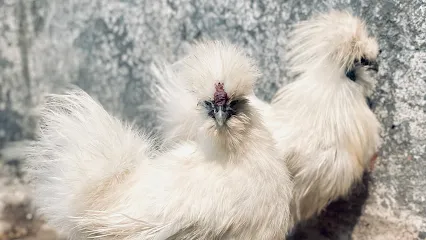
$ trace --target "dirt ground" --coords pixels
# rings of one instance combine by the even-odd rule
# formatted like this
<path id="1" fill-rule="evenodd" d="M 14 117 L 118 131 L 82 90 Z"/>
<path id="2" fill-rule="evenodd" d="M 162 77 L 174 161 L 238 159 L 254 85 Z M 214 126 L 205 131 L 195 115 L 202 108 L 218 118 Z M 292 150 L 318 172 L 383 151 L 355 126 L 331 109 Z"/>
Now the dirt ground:
<path id="1" fill-rule="evenodd" d="M 64 238 L 59 238 L 54 229 L 47 226 L 42 219 L 36 217 L 35 209 L 31 205 L 31 201 L 29 197 L 30 190 L 27 185 L 25 178 L 19 169 L 20 169 L 19 162 L 15 161 L 5 162 L 0 161 L 1 165 L 0 166 L 0 240 L 10 240 L 14 239 L 31 240 L 59 240 Z"/>

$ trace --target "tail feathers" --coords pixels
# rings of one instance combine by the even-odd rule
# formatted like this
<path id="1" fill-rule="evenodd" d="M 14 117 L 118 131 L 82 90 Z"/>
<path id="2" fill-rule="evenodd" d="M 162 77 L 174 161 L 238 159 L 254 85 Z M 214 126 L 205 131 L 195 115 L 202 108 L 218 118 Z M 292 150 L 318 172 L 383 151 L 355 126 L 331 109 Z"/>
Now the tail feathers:
<path id="1" fill-rule="evenodd" d="M 144 135 L 110 115 L 99 104 L 83 91 L 76 89 L 59 95 L 53 94 L 47 96 L 46 101 L 40 111 L 40 130 L 38 139 L 30 144 L 25 151 L 29 176 L 34 187 L 35 193 L 34 199 L 42 214 L 46 215 L 51 224 L 64 230 L 74 229 L 69 234 L 76 235 L 74 218 L 80 216 L 86 209 L 107 209 L 107 201 L 120 200 L 113 188 L 124 184 L 126 176 L 143 161 L 153 155 L 151 143 Z"/>
<path id="2" fill-rule="evenodd" d="M 179 73 L 182 63 L 177 62 L 176 64 L 170 65 L 163 63 L 157 63 L 152 65 L 152 71 L 156 77 L 156 81 L 155 93 L 158 106 L 155 110 L 159 113 L 163 133 L 165 140 L 181 140 L 192 139 L 195 137 L 197 126 L 193 119 L 195 119 L 197 114 L 197 108 L 192 104 L 197 101 L 193 95 L 188 92 L 189 90 L 185 88 L 186 85 L 184 79 L 180 78 Z"/>

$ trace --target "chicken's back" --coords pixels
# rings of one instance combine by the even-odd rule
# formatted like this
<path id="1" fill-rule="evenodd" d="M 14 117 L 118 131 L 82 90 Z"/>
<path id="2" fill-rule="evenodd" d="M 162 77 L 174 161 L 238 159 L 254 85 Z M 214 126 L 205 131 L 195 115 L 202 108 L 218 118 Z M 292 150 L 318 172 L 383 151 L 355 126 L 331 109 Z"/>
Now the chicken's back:
<path id="1" fill-rule="evenodd" d="M 277 143 L 281 156 L 283 156 L 292 175 L 295 183 L 292 208 L 292 214 L 296 220 L 304 220 L 318 213 L 331 201 L 346 195 L 353 184 L 361 179 L 363 173 L 369 165 L 370 158 L 376 152 L 380 142 L 379 133 L 380 125 L 375 116 L 367 106 L 362 96 L 357 96 L 350 85 L 338 86 L 329 90 L 330 86 L 312 85 L 301 80 L 293 82 L 280 90 L 272 103 L 272 116 L 267 121 Z"/>

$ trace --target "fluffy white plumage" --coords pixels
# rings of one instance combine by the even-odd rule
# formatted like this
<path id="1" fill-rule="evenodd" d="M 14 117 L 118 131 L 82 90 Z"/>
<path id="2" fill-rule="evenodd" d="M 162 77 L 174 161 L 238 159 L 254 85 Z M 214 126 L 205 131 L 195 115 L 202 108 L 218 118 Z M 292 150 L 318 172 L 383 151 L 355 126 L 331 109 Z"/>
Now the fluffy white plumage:
<path id="1" fill-rule="evenodd" d="M 290 50 L 287 56 L 289 65 L 295 81 L 279 90 L 270 104 L 262 101 L 252 94 L 247 96 L 253 107 L 260 110 L 266 123 L 278 145 L 279 155 L 285 159 L 295 182 L 294 195 L 292 206 L 292 214 L 295 221 L 305 220 L 321 211 L 330 201 L 346 196 L 353 184 L 361 179 L 380 143 L 380 124 L 366 103 L 366 97 L 370 95 L 375 83 L 368 70 L 372 66 L 364 65 L 363 60 L 375 61 L 379 51 L 377 41 L 368 35 L 364 22 L 346 12 L 333 11 L 319 15 L 297 25 L 288 44 Z M 187 109 L 186 101 L 176 101 L 187 97 L 175 85 L 179 82 L 167 80 L 176 78 L 160 78 L 161 106 L 169 110 L 162 112 L 167 139 L 195 139 L 198 126 L 192 119 L 196 112 L 192 109 Z M 182 71 L 184 65 L 194 60 L 183 59 L 173 70 L 163 71 L 172 74 Z M 210 55 L 210 62 L 216 62 L 220 55 Z M 198 71 L 210 65 L 204 64 L 192 71 Z M 350 81 L 348 73 L 352 73 L 357 81 Z M 233 51 L 234 59 L 241 53 Z M 227 62 L 224 66 L 231 66 L 234 62 Z"/>
<path id="2" fill-rule="evenodd" d="M 253 83 L 260 74 L 253 60 L 246 56 L 245 52 L 240 48 L 227 42 L 221 41 L 207 41 L 194 45 L 189 54 L 173 65 L 164 64 L 160 64 L 152 68 L 157 80 L 157 102 L 160 106 L 155 109 L 160 112 L 161 124 L 165 134 L 164 137 L 167 141 L 184 140 L 194 140 L 197 136 L 198 130 L 206 121 L 193 121 L 199 113 L 200 107 L 195 108 L 189 103 L 207 100 L 212 100 L 215 92 L 214 83 L 223 82 L 231 100 L 234 99 L 250 98 L 254 96 L 253 91 Z M 228 130 L 232 129 L 236 132 L 242 125 L 238 123 L 246 122 L 239 116 L 228 122 Z M 233 138 L 240 137 L 241 134 L 234 134 Z M 196 94 L 188 94 L 189 91 Z"/>
<path id="3" fill-rule="evenodd" d="M 41 136 L 27 150 L 29 173 L 35 188 L 35 201 L 52 225 L 70 233 L 71 239 L 82 239 L 99 237 L 105 239 L 282 239 L 290 226 L 289 211 L 292 187 L 287 168 L 279 159 L 272 136 L 265 127 L 259 114 L 245 98 L 253 94 L 252 85 L 258 74 L 250 59 L 234 46 L 218 42 L 209 42 L 197 45 L 188 57 L 182 71 L 177 75 L 172 71 L 163 72 L 168 82 L 179 81 L 172 92 L 179 93 L 175 102 L 169 102 L 177 107 L 184 107 L 193 122 L 194 141 L 183 141 L 160 153 L 153 151 L 149 139 L 135 129 L 108 114 L 101 106 L 81 90 L 74 90 L 61 95 L 49 95 L 41 113 Z M 230 101 L 240 100 L 237 105 L 231 105 L 236 110 L 222 125 L 218 124 L 220 113 L 214 120 L 209 114 L 209 106 L 204 103 L 213 97 L 216 81 L 222 81 Z M 178 119 L 182 113 L 170 107 L 171 117 Z M 186 81 L 179 82 L 182 76 Z"/>
<path id="4" fill-rule="evenodd" d="M 292 207 L 292 215 L 296 221 L 305 220 L 323 210 L 330 201 L 346 196 L 354 183 L 360 180 L 364 171 L 368 168 L 370 160 L 380 145 L 380 125 L 377 119 L 366 103 L 366 97 L 370 94 L 375 83 L 368 71 L 376 60 L 379 51 L 377 41 L 368 35 L 364 22 L 346 12 L 333 11 L 326 14 L 321 14 L 296 26 L 288 43 L 289 48 L 288 63 L 296 80 L 280 89 L 269 105 L 259 100 L 253 100 L 267 118 L 267 124 L 277 141 L 281 156 L 285 157 L 295 183 Z"/>

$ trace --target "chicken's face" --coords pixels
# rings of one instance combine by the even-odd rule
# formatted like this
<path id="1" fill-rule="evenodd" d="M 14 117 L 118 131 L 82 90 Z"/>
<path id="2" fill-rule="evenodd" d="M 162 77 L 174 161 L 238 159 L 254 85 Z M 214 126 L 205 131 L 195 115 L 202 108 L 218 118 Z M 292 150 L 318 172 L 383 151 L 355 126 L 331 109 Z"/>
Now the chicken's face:
<path id="1" fill-rule="evenodd" d="M 378 72 L 378 64 L 377 60 L 380 50 L 377 42 L 375 38 L 369 36 L 364 23 L 357 18 L 348 15 L 348 25 L 347 34 L 352 37 L 341 44 L 342 48 L 338 49 L 335 57 L 339 60 L 342 67 L 348 80 L 352 81 L 361 85 L 365 93 L 367 94 L 374 83 L 374 78 L 372 78 L 370 74 Z M 340 57 L 345 56 L 347 57 Z"/>
<path id="2" fill-rule="evenodd" d="M 241 49 L 231 44 L 222 42 L 206 42 L 195 45 L 191 52 L 183 61 L 183 66 L 180 70 L 180 76 L 186 80 L 188 91 L 196 102 L 191 103 L 198 110 L 197 119 L 193 119 L 193 123 L 198 125 L 198 135 L 211 141 L 223 143 L 228 147 L 230 146 L 235 147 L 245 140 L 250 128 L 256 116 L 254 111 L 248 100 L 253 92 L 253 85 L 259 73 L 252 59 L 247 56 Z"/>
<path id="3" fill-rule="evenodd" d="M 219 128 L 227 126 L 227 122 L 232 118 L 237 118 L 235 121 L 240 121 L 238 120 L 239 115 L 244 115 L 248 110 L 248 100 L 243 97 L 230 99 L 227 93 L 224 88 L 224 84 L 220 82 L 215 85 L 215 92 L 212 98 L 204 101 L 200 104 L 205 108 L 205 113 L 214 120 L 215 125 Z"/>
<path id="4" fill-rule="evenodd" d="M 233 153 L 238 149 L 243 149 L 239 147 L 247 140 L 250 135 L 250 130 L 254 125 L 258 119 L 258 118 L 250 103 L 246 95 L 240 95 L 233 91 L 227 91 L 226 85 L 221 82 L 219 82 L 214 85 L 215 91 L 213 95 L 198 102 L 201 127 L 199 129 L 200 138 L 201 137 L 211 143 L 214 143 L 221 148 Z"/>
<path id="5" fill-rule="evenodd" d="M 364 49 L 360 49 L 361 53 L 357 53 L 356 56 L 361 56 L 355 58 L 351 64 L 349 64 L 344 73 L 347 80 L 354 82 L 360 86 L 365 97 L 369 97 L 371 95 L 373 87 L 375 83 L 374 79 L 371 74 L 376 74 L 378 71 L 378 67 L 377 58 L 379 51 L 375 50 L 373 51 L 369 49 L 372 49 L 367 47 Z M 366 45 L 377 46 L 376 40 L 370 40 Z M 377 49 L 377 47 L 372 48 Z"/>
<path id="6" fill-rule="evenodd" d="M 378 71 L 377 59 L 379 52 L 379 47 L 375 38 L 369 36 L 364 22 L 360 19 L 346 12 L 336 11 L 331 12 L 319 15 L 311 19 L 304 21 L 297 25 L 292 34 L 289 44 L 291 51 L 289 52 L 288 59 L 291 69 L 297 73 L 303 73 L 310 72 L 318 75 L 327 76 L 331 76 L 327 79 L 340 79 L 339 77 L 335 77 L 335 73 L 344 78 L 344 81 L 352 81 L 360 84 L 363 91 L 367 94 L 374 84 L 374 80 L 369 74 Z"/>

